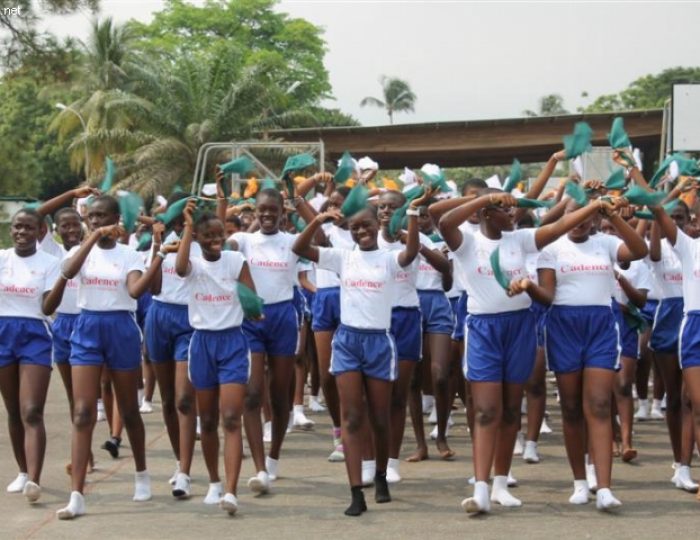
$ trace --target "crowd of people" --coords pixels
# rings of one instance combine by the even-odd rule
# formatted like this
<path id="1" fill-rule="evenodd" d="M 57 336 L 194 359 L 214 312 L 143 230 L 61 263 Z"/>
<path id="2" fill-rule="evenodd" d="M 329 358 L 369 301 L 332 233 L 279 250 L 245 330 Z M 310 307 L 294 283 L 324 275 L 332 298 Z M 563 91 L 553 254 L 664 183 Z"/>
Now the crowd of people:
<path id="1" fill-rule="evenodd" d="M 391 502 L 390 485 L 402 481 L 399 466 L 408 409 L 417 445 L 408 462 L 429 457 L 422 410 L 433 408 L 437 424 L 432 434 L 440 459 L 453 459 L 447 436 L 455 399 L 463 402 L 473 445 L 473 493 L 460 504 L 467 513 L 489 513 L 492 503 L 515 508 L 523 503 L 509 491 L 514 451 L 532 464 L 540 461 L 536 443 L 545 417 L 546 371 L 555 374 L 566 452 L 574 480 L 570 504 L 587 504 L 592 496 L 599 511 L 613 510 L 621 505 L 611 490 L 614 455 L 629 463 L 638 457 L 632 439 L 634 418 L 648 419 L 647 389 L 650 371 L 654 373 L 654 408 L 664 395 L 676 487 L 692 493 L 699 491 L 689 472 L 695 445 L 700 446 L 700 249 L 694 211 L 684 200 L 698 188 L 693 175 L 671 175 L 669 165 L 648 183 L 628 148 L 612 149 L 623 183 L 572 176 L 551 191 L 546 188 L 557 166 L 573 157 L 568 149 L 555 152 L 525 192 L 470 177 L 457 188 L 436 165 L 403 174 L 404 186 L 375 183 L 378 166 L 370 159 L 340 161 L 337 173 L 311 172 L 308 160 L 285 172 L 282 186 L 248 181 L 248 198 L 232 197 L 225 167 L 217 167 L 213 191 L 191 194 L 176 190 L 160 207 L 127 224 L 120 198 L 87 186 L 73 189 L 35 208 L 22 209 L 11 218 L 12 248 L 0 251 L 0 383 L 18 475 L 6 489 L 37 502 L 46 443 L 43 413 L 53 365 L 64 383 L 72 427 L 69 502 L 56 513 L 61 520 L 85 514 L 85 478 L 94 466 L 91 438 L 99 413 L 110 421 L 110 437 L 102 447 L 117 457 L 125 427 L 135 464 L 134 502 L 152 498 L 141 410 L 151 405 L 138 397 L 145 377 L 147 394 L 159 387 L 164 422 L 176 464 L 170 483 L 174 499 L 189 499 L 195 439 L 199 437 L 210 484 L 204 501 L 236 514 L 244 432 L 256 472 L 246 483 L 253 494 L 267 494 L 280 473 L 285 435 L 291 425 L 309 427 L 303 408 L 306 379 L 311 376 L 310 405 L 321 411 L 320 390 L 333 425 L 329 461 L 345 462 L 351 494 L 345 515 L 358 516 L 367 510 L 363 489 L 373 485 L 375 503 Z M 224 480 L 219 477 L 220 427 L 223 433 Z M 640 406 L 635 414 L 632 388 L 637 383 Z M 520 426 L 523 402 L 526 407 L 526 426 Z"/>

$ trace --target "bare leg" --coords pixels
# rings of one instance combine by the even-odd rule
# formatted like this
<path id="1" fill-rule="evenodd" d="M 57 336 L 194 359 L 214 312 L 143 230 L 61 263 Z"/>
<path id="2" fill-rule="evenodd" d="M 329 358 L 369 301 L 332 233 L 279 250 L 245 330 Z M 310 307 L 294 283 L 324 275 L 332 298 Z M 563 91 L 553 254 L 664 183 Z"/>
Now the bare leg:
<path id="1" fill-rule="evenodd" d="M 196 433 L 196 402 L 194 389 L 189 379 L 188 368 L 187 362 L 183 361 L 179 361 L 175 363 L 175 397 L 177 406 L 179 435 L 179 449 L 180 471 L 190 476 L 190 472 L 194 448 Z M 211 482 L 218 482 L 218 474 L 215 478 L 210 478 Z"/>
<path id="2" fill-rule="evenodd" d="M 635 378 L 636 360 L 628 357 L 621 357 L 621 369 L 616 375 L 614 389 L 615 398 L 620 419 L 621 425 L 622 455 L 623 461 L 628 462 L 636 458 L 637 452 L 633 447 L 632 441 L 633 417 L 632 385 Z"/>
<path id="3" fill-rule="evenodd" d="M 96 406 L 101 384 L 102 366 L 72 366 L 73 396 L 74 405 L 72 439 L 72 490 L 83 494 L 86 474 L 86 469 L 89 459 L 92 439 L 92 435 L 96 420 Z"/>
<path id="4" fill-rule="evenodd" d="M 162 405 L 162 414 L 172 449 L 175 456 L 178 461 L 180 460 L 180 440 L 178 418 L 175 401 L 175 381 L 176 361 L 165 361 L 167 362 L 149 363 L 158 384 Z M 148 382 L 145 387 L 148 388 Z"/>
<path id="5" fill-rule="evenodd" d="M 611 482 L 612 458 L 612 430 L 610 417 L 611 413 L 611 400 L 615 376 L 615 371 L 599 368 L 585 368 L 583 379 L 583 406 L 590 442 L 595 463 L 598 488 L 610 488 Z"/>
<path id="6" fill-rule="evenodd" d="M 14 456 L 19 468 L 20 472 L 27 473 L 27 463 L 25 453 L 25 435 L 22 419 L 19 395 L 20 391 L 19 382 L 19 364 L 14 363 L 0 369 L 0 388 L 7 413 L 8 428 Z"/>
<path id="7" fill-rule="evenodd" d="M 111 377 L 113 382 L 116 401 L 128 435 L 137 473 L 146 470 L 145 444 L 145 429 L 139 409 L 138 398 L 138 390 L 139 370 L 122 371 L 111 370 Z"/>
<path id="8" fill-rule="evenodd" d="M 682 392 L 682 374 L 678 364 L 678 358 L 675 354 L 659 352 L 657 350 L 654 355 L 656 364 L 663 380 L 666 393 L 666 412 L 665 416 L 675 462 L 680 462 L 684 464 L 681 446 L 683 421 Z"/>
<path id="9" fill-rule="evenodd" d="M 494 476 L 507 476 L 510 470 L 513 456 L 513 449 L 520 423 L 520 410 L 523 394 L 524 384 L 503 383 L 502 388 L 502 399 L 503 399 L 501 420 L 496 442 L 494 458 Z"/>
<path id="10" fill-rule="evenodd" d="M 320 383 L 324 394 L 326 405 L 334 427 L 340 427 L 340 409 L 338 393 L 335 377 L 330 373 L 331 343 L 334 331 L 326 332 L 315 332 L 314 335 L 316 345 Z"/>
<path id="11" fill-rule="evenodd" d="M 240 474 L 242 457 L 242 444 L 241 421 L 246 389 L 244 384 L 225 384 L 220 386 L 220 411 L 224 433 L 224 464 L 226 479 L 226 492 L 237 495 L 237 487 Z"/>
<path id="12" fill-rule="evenodd" d="M 397 380 L 393 382 L 391 396 L 391 429 L 389 451 L 389 457 L 397 459 L 399 456 L 405 430 L 406 416 L 406 407 L 408 391 L 415 366 L 417 362 L 408 360 L 403 360 L 399 359 L 399 374 Z M 372 422 L 372 413 L 374 412 L 370 403 L 370 422 Z M 379 462 L 377 462 L 377 469 L 379 470 Z M 375 447 L 378 445 L 375 440 Z"/>
<path id="13" fill-rule="evenodd" d="M 471 382 L 470 384 L 474 406 L 475 416 L 474 431 L 472 435 L 475 477 L 477 481 L 488 482 L 496 450 L 498 435 L 503 414 L 503 393 L 502 382 Z"/>
<path id="14" fill-rule="evenodd" d="M 269 359 L 269 378 L 270 400 L 272 411 L 272 442 L 270 447 L 269 456 L 273 459 L 279 459 L 280 450 L 285 436 L 288 424 L 290 411 L 289 408 L 289 382 L 294 369 L 294 357 L 288 356 L 271 356 Z"/>
<path id="15" fill-rule="evenodd" d="M 570 466 L 575 480 L 582 480 L 586 479 L 585 468 L 585 454 L 586 448 L 585 421 L 583 411 L 583 375 L 582 370 L 570 373 L 556 373 L 557 385 L 559 393 L 565 446 Z"/>
<path id="16" fill-rule="evenodd" d="M 154 372 L 154 366 L 150 361 L 147 352 L 144 347 L 142 363 L 142 369 L 144 385 L 144 401 L 152 402 L 155 389 L 156 380 L 156 376 Z"/>
<path id="17" fill-rule="evenodd" d="M 525 387 L 527 394 L 527 431 L 526 440 L 537 442 L 539 438 L 540 431 L 544 417 L 546 404 L 546 371 L 544 349 L 538 346 L 533 371 Z"/>
<path id="18" fill-rule="evenodd" d="M 358 372 L 345 372 L 335 377 L 340 401 L 342 436 L 345 453 L 345 461 L 350 487 L 362 486 L 361 464 L 363 449 L 363 439 L 362 434 L 366 417 L 366 407 L 363 395 L 363 375 Z"/>
<path id="19" fill-rule="evenodd" d="M 410 382 L 409 395 L 409 410 L 417 447 L 413 454 L 412 454 L 405 460 L 409 462 L 418 462 L 428 458 L 428 451 L 426 443 L 423 418 L 422 401 L 421 389 L 423 385 L 422 383 L 423 367 L 425 364 L 430 362 L 430 356 L 424 354 L 421 363 L 414 371 Z"/>
<path id="20" fill-rule="evenodd" d="M 446 439 L 447 427 L 454 393 L 450 393 L 450 361 L 451 343 L 450 336 L 446 334 L 428 334 L 428 341 L 430 349 L 431 363 L 431 373 L 433 384 L 433 390 L 437 419 L 437 427 L 438 435 L 436 441 L 438 452 L 442 459 L 451 459 L 455 453 L 450 449 Z"/>
<path id="21" fill-rule="evenodd" d="M 263 353 L 251 353 L 251 369 L 245 402 L 244 421 L 244 426 L 248 443 L 256 469 L 256 472 L 265 471 L 265 451 L 263 441 L 262 425 L 260 416 L 263 396 L 263 389 L 265 378 L 265 365 Z"/>
<path id="22" fill-rule="evenodd" d="M 200 390 L 196 391 L 196 396 L 200 418 L 201 432 L 201 442 L 202 452 L 209 476 L 212 483 L 219 481 L 218 463 L 219 449 L 219 437 L 218 433 L 219 411 L 219 388 L 211 390 Z"/>
<path id="23" fill-rule="evenodd" d="M 391 434 L 390 435 L 391 424 L 390 420 L 392 404 L 392 382 L 371 378 L 365 378 L 365 386 L 370 414 L 369 419 L 372 427 L 376 464 L 376 469 L 378 473 L 386 471 L 389 454 Z"/>

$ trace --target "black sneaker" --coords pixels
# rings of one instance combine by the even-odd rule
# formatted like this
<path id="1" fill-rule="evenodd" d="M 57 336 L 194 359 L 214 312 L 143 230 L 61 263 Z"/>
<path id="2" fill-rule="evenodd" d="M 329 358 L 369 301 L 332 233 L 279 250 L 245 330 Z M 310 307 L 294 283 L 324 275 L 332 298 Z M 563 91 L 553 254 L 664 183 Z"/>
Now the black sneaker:
<path id="1" fill-rule="evenodd" d="M 117 459 L 119 456 L 119 449 L 121 441 L 119 438 L 113 437 L 103 443 L 101 448 L 107 450 L 113 459 Z"/>

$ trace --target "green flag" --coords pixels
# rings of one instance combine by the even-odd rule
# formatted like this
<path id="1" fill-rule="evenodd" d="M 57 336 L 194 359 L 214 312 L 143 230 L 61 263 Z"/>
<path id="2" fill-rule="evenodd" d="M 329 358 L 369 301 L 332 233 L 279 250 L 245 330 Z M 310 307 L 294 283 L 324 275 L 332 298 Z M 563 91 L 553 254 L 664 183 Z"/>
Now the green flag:
<path id="1" fill-rule="evenodd" d="M 240 176 L 244 176 L 255 168 L 253 161 L 247 156 L 243 156 L 219 165 L 221 171 L 226 174 L 239 174 Z"/>
<path id="2" fill-rule="evenodd" d="M 369 190 L 365 185 L 358 184 L 350 190 L 341 208 L 341 213 L 348 218 L 357 213 L 367 208 L 367 202 L 369 195 Z"/>
<path id="3" fill-rule="evenodd" d="M 341 184 L 347 181 L 351 176 L 355 168 L 354 162 L 352 157 L 350 153 L 346 151 L 342 156 L 338 167 L 334 176 L 334 182 L 337 184 Z"/>
<path id="4" fill-rule="evenodd" d="M 245 317 L 251 319 L 256 319 L 261 317 L 263 313 L 263 309 L 264 301 L 251 289 L 242 283 L 237 281 L 237 294 Z"/>
<path id="5" fill-rule="evenodd" d="M 613 121 L 610 133 L 608 133 L 608 139 L 610 146 L 614 149 L 625 149 L 631 146 L 630 140 L 624 128 L 624 121 L 622 117 L 616 117 Z"/>
<path id="6" fill-rule="evenodd" d="M 284 176 L 291 172 L 303 170 L 316 164 L 316 159 L 311 155 L 307 153 L 303 153 L 291 156 L 286 161 L 281 176 Z"/>
<path id="7" fill-rule="evenodd" d="M 575 124 L 573 133 L 564 137 L 565 155 L 567 159 L 572 159 L 586 152 L 591 148 L 592 130 L 586 122 L 579 122 Z"/>
<path id="8" fill-rule="evenodd" d="M 175 219 L 181 215 L 187 203 L 192 197 L 187 197 L 189 198 L 184 198 L 177 201 L 168 206 L 165 213 L 157 215 L 155 219 L 163 223 L 167 226 Z"/>
<path id="9" fill-rule="evenodd" d="M 586 206 L 588 203 L 588 198 L 585 191 L 581 185 L 571 180 L 569 180 L 566 185 L 565 189 L 565 193 L 571 198 L 580 206 Z"/>
<path id="10" fill-rule="evenodd" d="M 510 285 L 510 281 L 506 274 L 503 271 L 500 265 L 500 249 L 501 248 L 497 247 L 490 256 L 490 261 L 491 267 L 494 273 L 495 278 L 499 284 L 504 290 L 508 290 Z"/>
<path id="11" fill-rule="evenodd" d="M 667 195 L 663 192 L 652 191 L 651 192 L 635 184 L 634 184 L 622 195 L 632 204 L 640 206 L 657 206 Z"/>
<path id="12" fill-rule="evenodd" d="M 517 201 L 517 206 L 523 208 L 551 208 L 555 203 L 554 201 L 534 199 L 523 198 L 519 198 Z"/>
<path id="13" fill-rule="evenodd" d="M 149 248 L 152 241 L 152 233 L 147 231 L 140 235 L 136 249 L 138 251 L 143 251 Z"/>
<path id="14" fill-rule="evenodd" d="M 635 211 L 633 215 L 639 219 L 653 220 L 654 216 L 652 212 L 648 210 L 642 210 L 640 211 Z M 675 199 L 663 205 L 664 211 L 669 215 L 679 203 L 679 199 Z"/>
<path id="15" fill-rule="evenodd" d="M 624 189 L 626 184 L 625 177 L 625 173 L 622 168 L 618 168 L 609 176 L 604 185 L 605 188 L 609 190 L 617 190 Z"/>
<path id="16" fill-rule="evenodd" d="M 510 193 L 517 185 L 520 181 L 522 176 L 522 169 L 519 160 L 515 159 L 514 158 L 509 175 L 503 187 L 503 191 Z"/>
<path id="17" fill-rule="evenodd" d="M 126 231 L 131 234 L 135 229 L 138 217 L 143 207 L 143 201 L 138 194 L 132 192 L 128 192 L 118 197 L 119 208 L 120 208 L 121 221 Z"/>
<path id="18" fill-rule="evenodd" d="M 107 193 L 112 187 L 114 178 L 116 173 L 116 169 L 115 165 L 113 161 L 110 157 L 106 157 L 105 162 L 105 171 L 104 175 L 103 180 L 100 186 L 100 191 L 103 193 Z"/>

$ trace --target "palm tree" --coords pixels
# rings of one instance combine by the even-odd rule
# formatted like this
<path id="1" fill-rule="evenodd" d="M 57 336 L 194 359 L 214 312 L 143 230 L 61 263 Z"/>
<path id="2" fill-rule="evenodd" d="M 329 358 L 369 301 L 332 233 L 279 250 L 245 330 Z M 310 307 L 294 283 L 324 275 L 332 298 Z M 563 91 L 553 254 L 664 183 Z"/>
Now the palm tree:
<path id="1" fill-rule="evenodd" d="M 393 124 L 393 114 L 396 112 L 413 112 L 416 99 L 416 95 L 412 92 L 408 83 L 400 79 L 382 76 L 379 81 L 382 86 L 383 100 L 373 97 L 365 97 L 360 104 L 362 106 L 371 105 L 386 109 L 391 124 Z"/>
<path id="2" fill-rule="evenodd" d="M 553 116 L 566 114 L 570 113 L 564 108 L 564 101 L 561 95 L 557 94 L 552 94 L 541 97 L 539 101 L 539 112 L 528 110 L 523 111 L 524 116 L 532 117 L 545 116 Z"/>

